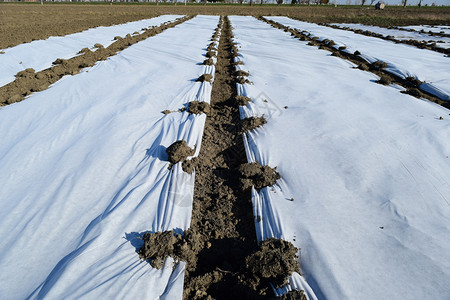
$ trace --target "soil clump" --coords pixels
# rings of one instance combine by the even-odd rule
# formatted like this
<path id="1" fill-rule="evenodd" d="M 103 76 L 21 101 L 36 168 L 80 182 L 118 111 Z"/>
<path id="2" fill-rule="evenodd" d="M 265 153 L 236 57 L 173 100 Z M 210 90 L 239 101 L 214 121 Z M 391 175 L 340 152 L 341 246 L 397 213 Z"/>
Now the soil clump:
<path id="1" fill-rule="evenodd" d="M 245 133 L 255 129 L 262 126 L 267 123 L 267 121 L 264 116 L 260 116 L 262 117 L 251 117 L 243 119 L 242 118 L 240 131 L 241 133 Z"/>
<path id="2" fill-rule="evenodd" d="M 189 113 L 194 114 L 203 114 L 201 113 L 209 114 L 210 110 L 210 106 L 207 102 L 201 101 L 191 101 L 190 103 L 189 101 L 188 111 Z"/>
<path id="3" fill-rule="evenodd" d="M 195 151 L 195 149 L 190 148 L 184 140 L 180 140 L 175 142 L 166 149 L 166 153 L 168 154 L 168 159 L 171 164 L 175 164 L 179 162 L 182 162 L 186 160 L 188 156 L 190 156 L 194 155 Z"/>
<path id="4" fill-rule="evenodd" d="M 258 190 L 259 190 L 265 187 L 271 186 L 275 184 L 277 180 L 281 178 L 280 174 L 276 171 L 276 167 L 272 168 L 269 166 L 265 166 L 261 165 L 257 162 L 242 164 L 239 168 L 241 185 L 242 189 L 247 190 L 254 186 Z"/>
<path id="5" fill-rule="evenodd" d="M 241 106 L 243 106 L 248 105 L 246 104 L 252 100 L 248 97 L 243 96 L 239 95 L 235 97 L 235 101 L 236 105 Z"/>
<path id="6" fill-rule="evenodd" d="M 264 280 L 272 283 L 277 288 L 284 286 L 288 283 L 288 278 L 287 274 L 291 274 L 293 272 L 299 272 L 300 266 L 297 260 L 296 261 L 298 249 L 289 242 L 279 239 L 269 238 L 261 242 L 258 250 L 246 258 L 246 267 L 249 272 L 249 278 L 254 277 L 256 280 L 249 280 L 257 285 L 261 284 Z"/>

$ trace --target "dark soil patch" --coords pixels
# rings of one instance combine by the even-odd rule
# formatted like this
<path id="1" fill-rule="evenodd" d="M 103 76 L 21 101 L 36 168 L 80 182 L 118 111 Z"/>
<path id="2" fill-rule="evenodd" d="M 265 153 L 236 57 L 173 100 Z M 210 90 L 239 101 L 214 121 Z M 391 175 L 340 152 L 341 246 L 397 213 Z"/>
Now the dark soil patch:
<path id="1" fill-rule="evenodd" d="M 303 290 L 294 290 L 287 293 L 281 297 L 278 298 L 281 300 L 308 300 L 308 299 Z"/>
<path id="2" fill-rule="evenodd" d="M 207 102 L 201 101 L 191 101 L 190 103 L 189 101 L 188 111 L 189 113 L 194 114 L 201 114 L 203 113 L 208 114 L 210 111 L 210 106 Z"/>
<path id="3" fill-rule="evenodd" d="M 191 149 L 184 140 L 180 140 L 175 142 L 166 149 L 166 153 L 168 154 L 168 159 L 171 164 L 175 164 L 179 162 L 182 162 L 186 160 L 188 156 L 190 156 L 194 155 L 195 151 L 195 149 Z"/>
<path id="4" fill-rule="evenodd" d="M 296 259 L 298 250 L 292 243 L 282 240 L 273 238 L 269 238 L 261 242 L 259 249 L 255 252 L 246 258 L 246 267 L 249 272 L 249 277 L 253 279 L 252 283 L 257 286 L 266 281 L 265 284 L 271 282 L 276 288 L 284 286 L 288 283 L 288 275 L 294 272 L 300 272 L 300 265 Z"/>
<path id="5" fill-rule="evenodd" d="M 247 76 L 245 77 L 249 76 L 249 73 L 242 70 L 239 70 L 235 72 L 235 75 L 238 76 Z"/>
<path id="6" fill-rule="evenodd" d="M 378 81 L 376 82 L 384 85 L 388 85 L 392 83 L 392 81 L 390 77 L 385 75 L 382 75 Z"/>
<path id="7" fill-rule="evenodd" d="M 0 103 L 5 104 L 9 104 L 20 101 L 33 92 L 41 91 L 46 89 L 51 85 L 66 75 L 74 75 L 79 73 L 83 68 L 92 66 L 98 61 L 106 60 L 108 57 L 112 56 L 138 42 L 160 33 L 166 29 L 173 27 L 192 18 L 192 16 L 178 19 L 172 22 L 151 29 L 147 29 L 141 34 L 133 36 L 128 35 L 124 38 L 119 39 L 106 48 L 98 47 L 96 51 L 88 51 L 84 48 L 81 55 L 68 59 L 57 59 L 52 67 L 36 73 L 31 68 L 20 72 L 16 75 L 16 79 L 12 82 L 4 86 L 0 87 Z"/>
<path id="8" fill-rule="evenodd" d="M 237 83 L 242 84 L 251 84 L 251 81 L 250 81 L 246 78 L 242 76 L 238 76 L 240 77 L 236 77 L 236 79 Z"/>
<path id="9" fill-rule="evenodd" d="M 258 162 L 249 163 L 243 164 L 239 167 L 240 178 L 241 184 L 242 189 L 249 190 L 253 186 L 258 190 L 259 190 L 265 187 L 271 186 L 275 184 L 277 180 L 281 178 L 280 174 L 276 171 L 276 167 L 272 168 L 268 166 L 261 166 Z"/>
<path id="10" fill-rule="evenodd" d="M 210 58 L 209 58 L 205 60 L 204 59 L 203 65 L 214 65 L 214 61 Z"/>
<path id="11" fill-rule="evenodd" d="M 401 91 L 401 93 L 407 94 L 413 96 L 417 98 L 422 98 L 424 97 L 424 93 L 422 93 L 419 89 L 415 88 L 410 88 L 404 91 Z"/>
<path id="12" fill-rule="evenodd" d="M 250 131 L 262 126 L 267 123 L 267 121 L 264 116 L 260 117 L 251 117 L 243 119 L 242 119 L 240 128 L 240 132 L 243 133 Z"/>
<path id="13" fill-rule="evenodd" d="M 197 80 L 197 81 L 202 82 L 211 82 L 212 80 L 212 75 L 210 74 L 202 74 Z"/>
<path id="14" fill-rule="evenodd" d="M 405 80 L 411 83 L 414 87 L 418 87 L 422 84 L 424 83 L 415 77 L 407 77 Z"/>
<path id="15" fill-rule="evenodd" d="M 384 62 L 378 61 L 373 62 L 370 66 L 372 68 L 376 70 L 378 70 L 383 69 L 388 67 L 386 63 Z"/>
<path id="16" fill-rule="evenodd" d="M 216 57 L 216 52 L 214 51 L 208 51 L 205 56 L 208 58 Z"/>
<path id="17" fill-rule="evenodd" d="M 248 102 L 252 100 L 248 97 L 243 96 L 239 95 L 235 97 L 235 99 L 236 105 L 240 106 L 244 106 L 247 105 Z"/>

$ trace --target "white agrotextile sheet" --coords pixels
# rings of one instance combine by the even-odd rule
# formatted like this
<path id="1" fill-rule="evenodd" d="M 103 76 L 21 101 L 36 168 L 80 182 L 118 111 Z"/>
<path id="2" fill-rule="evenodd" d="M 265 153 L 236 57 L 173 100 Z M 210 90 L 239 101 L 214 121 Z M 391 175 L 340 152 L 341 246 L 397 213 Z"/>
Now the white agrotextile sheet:
<path id="1" fill-rule="evenodd" d="M 446 37 L 436 36 L 431 36 L 430 34 L 413 31 L 408 31 L 396 29 L 391 29 L 375 26 L 366 25 L 360 24 L 350 24 L 347 23 L 343 24 L 330 24 L 344 28 L 357 29 L 364 30 L 380 34 L 386 37 L 391 36 L 398 40 L 413 40 L 431 42 L 436 42 L 437 47 L 446 48 L 450 48 L 450 38 Z"/>
<path id="2" fill-rule="evenodd" d="M 119 36 L 124 37 L 128 34 L 132 34 L 136 31 L 142 33 L 142 28 L 147 28 L 151 26 L 158 26 L 165 22 L 174 20 L 183 16 L 175 15 L 164 15 L 155 18 L 131 22 L 123 24 L 106 27 L 102 26 L 89 29 L 85 31 L 64 36 L 54 36 L 44 40 L 39 40 L 22 44 L 2 50 L 5 54 L 0 54 L 0 87 L 14 80 L 17 73 L 28 68 L 33 68 L 37 72 L 52 66 L 52 64 L 57 58 L 68 59 L 76 56 L 81 49 L 86 48 L 93 49 L 94 44 L 99 43 L 106 47 L 114 42 L 114 37 Z"/>
<path id="3" fill-rule="evenodd" d="M 437 52 L 403 44 L 396 44 L 392 42 L 373 37 L 365 36 L 348 31 L 331 28 L 311 23 L 294 20 L 286 17 L 266 17 L 269 19 L 299 30 L 306 30 L 314 36 L 324 39 L 326 38 L 335 42 L 337 47 L 342 46 L 346 46 L 348 51 L 352 53 L 358 50 L 363 58 L 369 62 L 382 61 L 387 63 L 388 67 L 386 70 L 403 78 L 408 77 L 415 77 L 427 83 L 420 86 L 420 88 L 434 94 L 444 100 L 450 101 L 450 59 L 443 54 Z"/>
<path id="4" fill-rule="evenodd" d="M 406 26 L 402 28 L 409 29 L 413 29 L 417 31 L 421 31 L 422 30 L 426 32 L 430 32 L 428 31 L 442 33 L 446 34 L 450 34 L 450 26 L 444 25 L 415 25 L 411 26 Z"/>
<path id="5" fill-rule="evenodd" d="M 284 238 L 300 248 L 300 261 L 304 278 L 315 293 L 309 293 L 310 298 L 331 299 L 450 299 L 450 293 L 450 157 L 450 111 L 438 105 L 400 93 L 398 89 L 373 83 L 378 78 L 371 73 L 352 68 L 350 63 L 293 38 L 290 34 L 250 17 L 231 17 L 235 38 L 238 44 L 242 69 L 250 73 L 249 79 L 253 84 L 240 86 L 240 94 L 250 97 L 253 101 L 241 110 L 242 117 L 264 115 L 269 123 L 247 134 L 246 143 L 249 159 L 277 168 L 282 177 L 275 186 L 253 193 L 254 210 L 257 232 L 260 240 L 270 237 Z M 290 280 L 293 287 L 307 287 L 304 282 L 297 282 L 296 275 Z"/>
<path id="6" fill-rule="evenodd" d="M 144 231 L 185 230 L 190 226 L 194 175 L 183 172 L 179 163 L 170 172 L 165 148 L 182 138 L 199 152 L 205 116 L 178 112 L 165 115 L 160 112 L 166 109 L 177 110 L 193 100 L 210 101 L 211 83 L 194 82 L 203 73 L 214 74 L 214 67 L 199 65 L 204 59 L 205 48 L 220 18 L 213 16 L 199 16 L 137 44 L 75 76 L 66 76 L 47 90 L 32 95 L 24 101 L 1 108 L 0 114 L 0 178 L 2 185 L 0 192 L 0 294 L 2 299 L 156 299 L 160 297 L 170 299 L 181 299 L 184 275 L 184 262 L 174 267 L 169 259 L 161 271 L 154 269 L 146 262 L 140 260 L 136 252 L 142 242 L 138 235 Z"/>

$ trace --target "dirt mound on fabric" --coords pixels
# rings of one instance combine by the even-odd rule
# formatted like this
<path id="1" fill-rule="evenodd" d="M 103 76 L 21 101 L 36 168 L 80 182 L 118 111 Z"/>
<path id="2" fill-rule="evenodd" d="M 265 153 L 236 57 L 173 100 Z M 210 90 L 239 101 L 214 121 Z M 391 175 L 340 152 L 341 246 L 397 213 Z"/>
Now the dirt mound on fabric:
<path id="1" fill-rule="evenodd" d="M 210 58 L 207 59 L 203 61 L 203 65 L 214 65 L 214 61 Z"/>
<path id="2" fill-rule="evenodd" d="M 280 297 L 277 299 L 284 300 L 308 300 L 308 299 L 303 290 L 294 290 L 285 294 L 281 297 Z"/>
<path id="3" fill-rule="evenodd" d="M 194 114 L 203 114 L 201 113 L 209 114 L 210 110 L 210 107 L 208 103 L 203 101 L 191 101 L 190 103 L 189 101 L 188 111 L 189 113 Z"/>
<path id="4" fill-rule="evenodd" d="M 249 76 L 249 73 L 242 70 L 239 70 L 235 72 L 235 75 L 238 76 Z"/>
<path id="5" fill-rule="evenodd" d="M 211 82 L 212 80 L 212 75 L 210 74 L 203 74 L 196 80 L 199 82 Z"/>
<path id="6" fill-rule="evenodd" d="M 257 286 L 262 283 L 259 281 L 268 281 L 275 285 L 276 288 L 284 286 L 288 283 L 288 277 L 294 272 L 300 272 L 300 265 L 297 260 L 298 256 L 297 255 L 298 249 L 291 243 L 280 239 L 270 238 L 261 242 L 259 249 L 255 252 L 246 258 L 246 264 L 245 266 L 248 271 L 251 283 Z"/>
<path id="7" fill-rule="evenodd" d="M 251 81 L 250 81 L 246 78 L 242 76 L 240 76 L 236 78 L 236 81 L 240 84 L 251 84 Z"/>
<path id="8" fill-rule="evenodd" d="M 281 178 L 280 174 L 276 171 L 276 167 L 272 168 L 268 166 L 263 166 L 256 162 L 252 162 L 254 163 L 249 163 L 241 165 L 239 169 L 240 173 L 241 181 L 242 188 L 245 190 L 249 189 L 253 186 L 258 190 L 259 190 L 265 187 L 274 185 L 277 180 Z"/>
<path id="9" fill-rule="evenodd" d="M 184 261 L 192 263 L 190 264 L 195 264 L 196 258 L 196 253 L 201 250 L 201 246 L 198 242 L 197 244 L 198 238 L 192 231 L 186 230 L 183 235 L 175 233 L 174 231 L 168 231 L 152 233 L 145 233 L 143 237 L 144 245 L 138 251 L 140 258 L 144 260 L 148 260 L 153 268 L 161 269 L 165 261 L 169 256 L 178 261 Z"/>
<path id="10" fill-rule="evenodd" d="M 171 164 L 176 164 L 176 163 L 185 161 L 188 157 L 194 155 L 195 151 L 195 149 L 190 148 L 187 144 L 187 142 L 183 140 L 180 140 L 175 142 L 166 149 L 166 153 L 168 154 L 168 159 Z"/>
<path id="11" fill-rule="evenodd" d="M 236 105 L 241 106 L 243 106 L 248 105 L 246 104 L 252 100 L 248 97 L 238 95 L 238 96 L 235 97 L 235 99 Z"/>
<path id="12" fill-rule="evenodd" d="M 262 126 L 267 123 L 267 121 L 264 116 L 260 117 L 252 117 L 246 118 L 241 120 L 240 132 L 243 133 L 250 131 Z"/>

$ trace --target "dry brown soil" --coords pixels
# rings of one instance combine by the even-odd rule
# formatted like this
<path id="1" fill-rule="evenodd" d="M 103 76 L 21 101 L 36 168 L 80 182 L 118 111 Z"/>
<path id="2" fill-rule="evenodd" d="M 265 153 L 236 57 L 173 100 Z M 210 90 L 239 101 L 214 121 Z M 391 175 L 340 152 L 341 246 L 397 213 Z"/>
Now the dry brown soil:
<path id="1" fill-rule="evenodd" d="M 61 35 L 77 32 L 98 26 L 106 26 L 153 17 L 162 14 L 178 14 L 249 15 L 257 16 L 264 15 L 286 15 L 300 18 L 307 21 L 322 22 L 358 22 L 366 24 L 381 25 L 438 24 L 445 24 L 450 22 L 450 8 L 441 8 L 423 7 L 419 9 L 415 7 L 402 8 L 396 7 L 389 7 L 384 11 L 377 11 L 372 8 L 363 7 L 303 6 L 245 6 L 235 5 L 231 6 L 219 5 L 170 5 L 109 5 L 99 4 L 95 5 L 79 4 L 22 4 L 0 3 L 0 49 L 35 40 L 46 38 L 50 36 Z"/>

